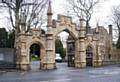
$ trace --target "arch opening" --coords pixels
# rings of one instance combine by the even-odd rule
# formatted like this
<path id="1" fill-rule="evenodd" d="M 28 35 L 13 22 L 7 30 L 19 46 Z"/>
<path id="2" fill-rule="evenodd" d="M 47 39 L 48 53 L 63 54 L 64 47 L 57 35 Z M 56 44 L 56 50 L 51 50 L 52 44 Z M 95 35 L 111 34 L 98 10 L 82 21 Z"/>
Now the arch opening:
<path id="1" fill-rule="evenodd" d="M 69 67 L 74 67 L 75 65 L 75 41 L 73 37 L 69 35 L 67 41 L 67 59 L 68 63 L 67 61 Z"/>
<path id="2" fill-rule="evenodd" d="M 40 60 L 41 56 L 41 46 L 39 44 L 35 43 L 33 43 L 30 47 L 29 57 L 30 65 L 31 70 L 38 70 L 40 67 L 40 62 L 41 58 Z"/>
<path id="3" fill-rule="evenodd" d="M 91 67 L 93 66 L 93 48 L 90 46 L 88 46 L 86 50 L 86 66 Z"/>
<path id="4" fill-rule="evenodd" d="M 55 52 L 56 54 L 59 53 L 62 58 L 62 61 L 65 61 L 67 65 L 65 66 L 74 67 L 75 65 L 75 38 L 76 38 L 73 33 L 66 29 L 64 30 L 60 32 L 59 31 L 57 35 L 56 33 L 55 47 Z M 59 49 L 59 51 L 56 49 L 60 46 L 57 46 L 56 41 L 59 40 L 60 40 L 62 44 L 63 48 L 63 53 L 58 52 L 60 51 Z"/>

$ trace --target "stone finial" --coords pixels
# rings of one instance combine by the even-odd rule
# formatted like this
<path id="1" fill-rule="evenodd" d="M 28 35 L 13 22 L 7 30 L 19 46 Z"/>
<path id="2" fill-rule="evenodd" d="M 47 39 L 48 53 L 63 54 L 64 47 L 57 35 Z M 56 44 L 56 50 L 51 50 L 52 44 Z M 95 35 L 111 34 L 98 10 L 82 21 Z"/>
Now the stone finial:
<path id="1" fill-rule="evenodd" d="M 80 22 L 80 27 L 79 32 L 80 30 L 79 37 L 81 38 L 85 38 L 86 32 L 86 23 L 85 18 L 84 20 L 81 16 L 79 20 Z"/>
<path id="2" fill-rule="evenodd" d="M 96 26 L 95 32 L 98 33 L 99 31 L 99 23 L 97 21 Z"/>
<path id="3" fill-rule="evenodd" d="M 47 11 L 47 15 L 52 15 L 52 11 L 51 4 L 51 0 L 49 0 L 48 10 Z"/>
<path id="4" fill-rule="evenodd" d="M 21 32 L 24 33 L 25 33 L 26 21 L 26 16 L 24 12 L 22 12 L 21 19 Z"/>
<path id="5" fill-rule="evenodd" d="M 86 26 L 86 23 L 84 18 L 82 17 L 81 16 L 79 20 L 80 22 L 80 28 L 82 28 Z"/>
<path id="6" fill-rule="evenodd" d="M 50 31 L 52 26 L 52 11 L 51 4 L 51 0 L 49 0 L 49 3 L 47 13 L 47 23 L 48 31 Z"/>

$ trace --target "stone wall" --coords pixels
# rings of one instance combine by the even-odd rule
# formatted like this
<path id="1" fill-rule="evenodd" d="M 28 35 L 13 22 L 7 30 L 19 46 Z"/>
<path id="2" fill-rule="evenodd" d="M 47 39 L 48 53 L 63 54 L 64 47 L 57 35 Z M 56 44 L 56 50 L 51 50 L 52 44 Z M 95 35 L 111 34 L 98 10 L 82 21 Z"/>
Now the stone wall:
<path id="1" fill-rule="evenodd" d="M 103 61 L 103 65 L 115 64 L 119 64 L 120 62 L 120 49 L 113 48 L 111 51 L 110 57 L 111 58 Z"/>
<path id="2" fill-rule="evenodd" d="M 120 49 L 113 48 L 111 54 L 111 60 L 117 62 L 115 63 L 120 63 Z"/>
<path id="3" fill-rule="evenodd" d="M 15 53 L 13 48 L 0 48 L 0 69 L 11 68 L 15 68 Z"/>

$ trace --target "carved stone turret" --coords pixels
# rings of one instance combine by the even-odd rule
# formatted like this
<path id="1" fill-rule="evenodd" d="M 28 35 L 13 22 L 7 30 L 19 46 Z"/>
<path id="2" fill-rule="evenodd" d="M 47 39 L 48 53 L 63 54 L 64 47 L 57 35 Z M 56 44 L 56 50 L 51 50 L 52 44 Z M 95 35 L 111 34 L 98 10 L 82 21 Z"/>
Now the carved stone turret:
<path id="1" fill-rule="evenodd" d="M 21 33 L 25 33 L 26 21 L 25 13 L 22 13 L 21 20 Z"/>
<path id="2" fill-rule="evenodd" d="M 44 64 L 46 70 L 47 69 L 54 69 L 56 67 L 55 64 L 55 57 L 54 59 L 55 55 L 55 43 L 54 45 L 55 40 L 53 35 L 54 33 L 52 26 L 53 26 L 52 23 L 52 14 L 51 1 L 49 0 L 49 2 L 47 14 L 47 28 L 46 41 L 47 39 L 46 44 L 46 64 Z"/>
<path id="3" fill-rule="evenodd" d="M 80 27 L 79 34 L 79 38 L 85 38 L 86 31 L 86 27 L 85 24 L 86 26 L 85 22 L 86 23 L 84 19 L 81 17 L 80 20 Z"/>
<path id="4" fill-rule="evenodd" d="M 49 0 L 49 3 L 47 13 L 47 26 L 49 30 L 49 27 L 52 27 L 52 10 L 51 5 L 51 1 Z"/>

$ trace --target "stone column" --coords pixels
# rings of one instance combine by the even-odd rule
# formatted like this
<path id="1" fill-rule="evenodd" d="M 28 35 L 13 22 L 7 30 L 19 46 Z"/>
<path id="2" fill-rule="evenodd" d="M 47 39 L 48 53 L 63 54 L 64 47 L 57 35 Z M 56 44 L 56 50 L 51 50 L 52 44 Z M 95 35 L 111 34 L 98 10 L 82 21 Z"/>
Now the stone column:
<path id="1" fill-rule="evenodd" d="M 98 54 L 97 52 L 98 56 L 98 65 L 96 66 L 101 66 L 102 64 L 102 55 L 100 49 L 101 51 L 100 46 L 100 44 L 98 40 L 98 49 L 97 47 L 98 51 Z"/>
<path id="2" fill-rule="evenodd" d="M 46 59 L 45 60 L 46 64 L 43 65 L 45 65 L 44 68 L 45 69 L 54 69 L 56 67 L 55 64 L 55 43 L 54 39 L 53 34 L 47 34 L 46 40 L 47 38 L 46 43 Z"/>
<path id="3" fill-rule="evenodd" d="M 19 35 L 16 42 L 16 68 L 21 70 L 25 70 L 23 71 L 28 70 L 30 69 L 28 56 L 27 53 L 26 42 L 25 41 L 26 35 L 24 34 L 19 34 Z"/>
<path id="4" fill-rule="evenodd" d="M 94 39 L 94 40 L 96 43 L 96 50 L 95 57 L 93 61 L 93 66 L 97 67 L 102 65 L 102 57 L 100 49 L 100 44 L 98 40 L 99 39 Z"/>
<path id="5" fill-rule="evenodd" d="M 51 1 L 49 0 L 49 3 L 47 13 L 47 28 L 46 41 L 46 56 L 44 65 L 44 69 L 54 69 L 55 67 L 55 42 L 53 32 L 54 34 L 53 30 L 52 19 L 52 14 Z"/>
<path id="6" fill-rule="evenodd" d="M 85 21 L 82 17 L 80 20 L 80 24 L 79 37 L 79 41 L 78 39 L 79 43 L 78 48 L 79 46 L 79 48 L 77 56 L 78 59 L 75 64 L 75 67 L 81 68 L 86 67 L 86 54 L 85 41 L 85 35 L 86 31 L 85 26 Z"/>

